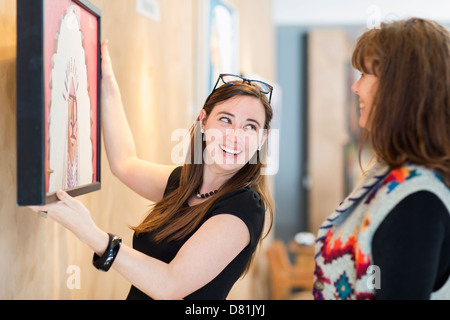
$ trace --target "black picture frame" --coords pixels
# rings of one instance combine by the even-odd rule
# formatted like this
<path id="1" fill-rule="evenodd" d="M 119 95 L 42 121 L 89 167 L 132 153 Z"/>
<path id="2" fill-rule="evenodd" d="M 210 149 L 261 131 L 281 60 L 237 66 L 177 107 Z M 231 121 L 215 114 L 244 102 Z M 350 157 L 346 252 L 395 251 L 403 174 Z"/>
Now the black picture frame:
<path id="1" fill-rule="evenodd" d="M 50 4 L 45 0 L 17 0 L 17 206 L 42 205 L 57 201 L 56 192 L 47 192 L 46 175 L 51 175 L 46 168 L 46 134 L 45 103 L 45 87 L 49 85 L 45 81 L 45 69 L 44 38 L 46 23 L 44 15 L 46 5 Z M 77 187 L 62 189 L 74 197 L 101 189 L 101 116 L 100 112 L 101 82 L 101 24 L 102 12 L 87 0 L 69 0 L 74 4 L 88 12 L 97 22 L 97 27 L 96 87 L 96 122 L 96 132 L 91 132 L 97 139 L 92 148 L 93 159 L 92 171 L 96 174 L 92 175 L 92 183 L 84 184 Z"/>

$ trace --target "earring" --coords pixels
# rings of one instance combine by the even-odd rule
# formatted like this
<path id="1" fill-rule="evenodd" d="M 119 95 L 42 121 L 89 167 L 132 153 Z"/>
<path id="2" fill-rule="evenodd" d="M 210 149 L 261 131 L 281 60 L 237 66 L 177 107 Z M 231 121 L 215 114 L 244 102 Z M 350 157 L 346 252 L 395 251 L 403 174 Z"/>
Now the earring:
<path id="1" fill-rule="evenodd" d="M 201 132 L 202 135 L 203 133 L 204 135 L 205 131 L 202 127 Z"/>

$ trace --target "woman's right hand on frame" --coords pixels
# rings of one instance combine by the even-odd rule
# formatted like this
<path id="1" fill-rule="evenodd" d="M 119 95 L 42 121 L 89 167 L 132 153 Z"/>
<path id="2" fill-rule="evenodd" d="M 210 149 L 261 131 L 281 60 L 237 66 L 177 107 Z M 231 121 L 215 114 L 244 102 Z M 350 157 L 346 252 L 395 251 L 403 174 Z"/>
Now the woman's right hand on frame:
<path id="1" fill-rule="evenodd" d="M 108 40 L 106 40 L 102 43 L 101 48 L 101 52 L 102 62 L 101 66 L 102 70 L 102 78 L 110 78 L 114 76 L 113 72 L 111 59 L 109 54 L 108 45 Z"/>
<path id="2" fill-rule="evenodd" d="M 102 58 L 101 60 L 102 82 L 102 92 L 105 98 L 110 94 L 119 92 L 118 84 L 117 84 L 112 65 L 111 57 L 110 56 L 108 46 L 108 39 L 102 43 L 101 48 L 101 54 Z"/>

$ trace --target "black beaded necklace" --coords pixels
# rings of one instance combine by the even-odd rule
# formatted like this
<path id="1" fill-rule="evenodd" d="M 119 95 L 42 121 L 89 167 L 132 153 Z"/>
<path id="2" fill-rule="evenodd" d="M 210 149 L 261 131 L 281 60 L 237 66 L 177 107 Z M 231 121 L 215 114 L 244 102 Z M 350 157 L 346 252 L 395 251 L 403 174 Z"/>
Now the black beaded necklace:
<path id="1" fill-rule="evenodd" d="M 215 192 L 212 191 L 208 193 L 202 194 L 201 195 L 199 191 L 196 191 L 196 197 L 199 199 L 204 199 L 209 197 L 212 196 L 218 192 L 218 190 L 213 191 Z"/>

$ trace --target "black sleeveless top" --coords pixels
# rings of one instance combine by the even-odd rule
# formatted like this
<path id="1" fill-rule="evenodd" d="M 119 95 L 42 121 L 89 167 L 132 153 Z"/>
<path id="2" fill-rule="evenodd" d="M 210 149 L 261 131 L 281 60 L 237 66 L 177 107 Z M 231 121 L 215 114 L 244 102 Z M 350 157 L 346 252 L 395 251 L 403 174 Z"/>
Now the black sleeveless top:
<path id="1" fill-rule="evenodd" d="M 202 224 L 212 217 L 221 214 L 231 214 L 241 219 L 247 225 L 250 235 L 250 244 L 240 252 L 217 277 L 201 288 L 184 298 L 188 300 L 222 300 L 226 298 L 233 285 L 242 275 L 254 252 L 259 242 L 264 227 L 265 207 L 263 202 L 259 194 L 254 188 L 249 187 L 244 189 L 233 191 L 218 199 L 205 216 L 203 220 L 196 229 L 182 240 L 158 243 L 154 239 L 156 231 L 145 233 L 138 236 L 134 235 L 133 240 L 133 248 L 145 254 L 169 264 L 173 260 L 180 249 L 201 226 Z M 170 176 L 165 190 L 164 197 L 172 192 L 178 187 L 181 173 L 181 167 L 177 167 Z M 153 299 L 132 285 L 127 300 L 136 300 Z"/>

